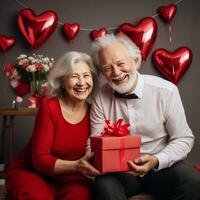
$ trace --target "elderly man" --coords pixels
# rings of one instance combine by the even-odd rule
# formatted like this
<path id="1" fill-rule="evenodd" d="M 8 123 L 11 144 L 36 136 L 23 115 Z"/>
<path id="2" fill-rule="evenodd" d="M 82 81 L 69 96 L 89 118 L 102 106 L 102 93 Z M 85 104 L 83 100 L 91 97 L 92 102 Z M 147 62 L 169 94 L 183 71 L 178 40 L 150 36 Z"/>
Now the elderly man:
<path id="1" fill-rule="evenodd" d="M 162 199 L 173 200 L 200 200 L 200 175 L 191 168 L 188 167 L 183 161 L 191 150 L 194 141 L 194 137 L 187 123 L 184 110 L 177 87 L 172 83 L 155 76 L 139 74 L 138 70 L 141 64 L 141 53 L 138 47 L 128 38 L 108 34 L 94 42 L 92 46 L 93 57 L 96 65 L 103 74 L 107 82 L 99 91 L 95 96 L 92 104 L 91 113 L 91 134 L 96 135 L 102 133 L 104 121 L 109 119 L 115 122 L 120 118 L 122 118 L 131 125 L 130 134 L 140 134 L 142 139 L 141 156 L 137 159 L 128 161 L 130 171 L 127 173 L 109 173 L 96 177 L 96 197 L 100 200 L 124 200 L 133 195 L 144 191 L 154 195 Z"/>

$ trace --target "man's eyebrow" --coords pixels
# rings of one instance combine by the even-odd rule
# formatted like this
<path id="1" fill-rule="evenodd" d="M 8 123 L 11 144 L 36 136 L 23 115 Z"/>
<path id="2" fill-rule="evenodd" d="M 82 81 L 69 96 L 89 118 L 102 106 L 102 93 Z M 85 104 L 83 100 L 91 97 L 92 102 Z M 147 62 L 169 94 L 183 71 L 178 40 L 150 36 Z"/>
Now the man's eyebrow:
<path id="1" fill-rule="evenodd" d="M 119 60 L 115 61 L 115 63 L 114 63 L 115 64 L 115 63 L 124 62 L 124 59 L 119 59 Z M 110 66 L 110 64 L 106 64 L 101 67 L 107 67 L 107 66 Z M 113 64 L 111 63 L 111 64 Z"/>
<path id="2" fill-rule="evenodd" d="M 101 66 L 104 68 L 110 66 L 110 64 L 106 64 L 106 65 Z"/>
<path id="3" fill-rule="evenodd" d="M 120 59 L 115 62 L 117 63 L 126 61 L 124 59 Z"/>

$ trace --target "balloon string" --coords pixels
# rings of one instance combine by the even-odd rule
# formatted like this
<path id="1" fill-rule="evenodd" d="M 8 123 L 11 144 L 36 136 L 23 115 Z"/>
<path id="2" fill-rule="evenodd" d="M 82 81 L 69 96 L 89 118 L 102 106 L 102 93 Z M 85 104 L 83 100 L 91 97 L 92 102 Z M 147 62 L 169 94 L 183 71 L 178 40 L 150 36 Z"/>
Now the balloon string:
<path id="1" fill-rule="evenodd" d="M 169 24 L 169 41 L 171 45 L 172 42 L 172 30 L 171 21 Z"/>

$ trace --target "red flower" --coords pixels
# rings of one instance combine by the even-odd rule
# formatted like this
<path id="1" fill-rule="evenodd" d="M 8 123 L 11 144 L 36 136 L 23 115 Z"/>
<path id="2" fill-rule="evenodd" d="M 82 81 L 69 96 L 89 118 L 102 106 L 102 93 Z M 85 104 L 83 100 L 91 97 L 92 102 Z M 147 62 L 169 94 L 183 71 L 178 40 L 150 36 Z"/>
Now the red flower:
<path id="1" fill-rule="evenodd" d="M 200 172 L 200 165 L 195 165 L 194 168 L 195 169 Z"/>
<path id="2" fill-rule="evenodd" d="M 10 78 L 13 73 L 15 70 L 15 66 L 11 64 L 5 64 L 3 68 L 3 70 L 6 76 Z"/>
<path id="3" fill-rule="evenodd" d="M 46 99 L 47 99 L 44 95 L 36 93 L 34 94 L 28 98 L 28 106 L 29 108 L 33 108 L 37 107 Z"/>
<path id="4" fill-rule="evenodd" d="M 18 96 L 22 97 L 29 93 L 30 93 L 30 84 L 26 82 L 28 81 L 26 81 L 22 80 L 19 85 L 15 88 L 15 91 Z"/>
<path id="5" fill-rule="evenodd" d="M 41 71 L 42 69 L 42 65 L 39 63 L 35 63 L 36 72 L 37 71 Z"/>

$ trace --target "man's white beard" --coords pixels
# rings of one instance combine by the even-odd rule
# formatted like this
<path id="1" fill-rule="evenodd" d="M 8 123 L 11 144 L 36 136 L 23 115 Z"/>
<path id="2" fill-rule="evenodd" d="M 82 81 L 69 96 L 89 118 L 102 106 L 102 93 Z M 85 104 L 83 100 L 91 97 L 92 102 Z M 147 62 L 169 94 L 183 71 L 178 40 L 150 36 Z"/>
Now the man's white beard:
<path id="1" fill-rule="evenodd" d="M 108 83 L 113 90 L 117 91 L 117 92 L 122 94 L 124 93 L 128 93 L 132 92 L 131 89 L 132 89 L 135 82 L 136 81 L 137 73 L 132 73 L 134 72 L 130 73 L 129 72 L 128 82 L 126 83 L 124 83 L 117 85 L 116 84 L 112 82 L 108 82 Z"/>

